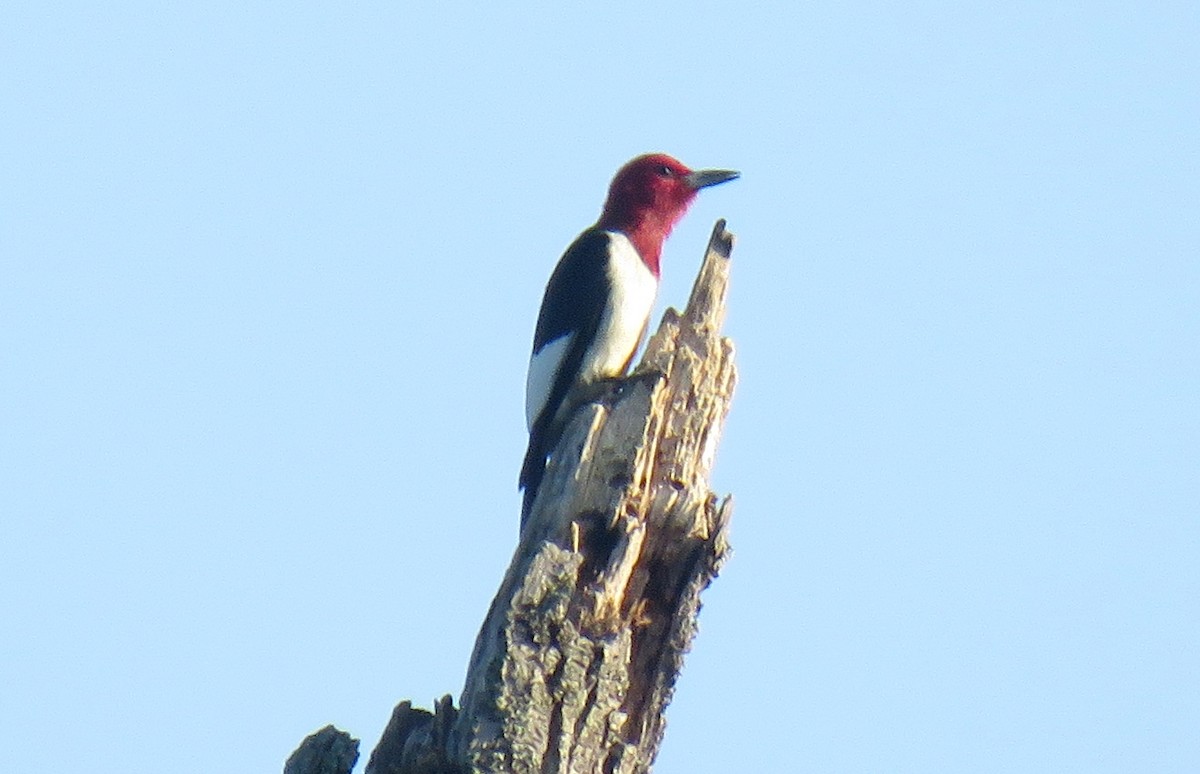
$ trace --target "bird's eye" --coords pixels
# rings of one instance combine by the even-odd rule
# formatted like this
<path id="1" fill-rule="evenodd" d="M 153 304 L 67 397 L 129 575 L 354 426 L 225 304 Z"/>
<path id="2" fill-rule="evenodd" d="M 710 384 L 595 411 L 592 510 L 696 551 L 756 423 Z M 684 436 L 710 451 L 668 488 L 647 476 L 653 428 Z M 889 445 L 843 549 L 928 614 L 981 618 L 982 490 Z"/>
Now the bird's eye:
<path id="1" fill-rule="evenodd" d="M 665 165 L 661 165 L 657 171 L 658 175 L 662 177 L 671 177 L 673 174 L 673 170 L 669 166 Z"/>

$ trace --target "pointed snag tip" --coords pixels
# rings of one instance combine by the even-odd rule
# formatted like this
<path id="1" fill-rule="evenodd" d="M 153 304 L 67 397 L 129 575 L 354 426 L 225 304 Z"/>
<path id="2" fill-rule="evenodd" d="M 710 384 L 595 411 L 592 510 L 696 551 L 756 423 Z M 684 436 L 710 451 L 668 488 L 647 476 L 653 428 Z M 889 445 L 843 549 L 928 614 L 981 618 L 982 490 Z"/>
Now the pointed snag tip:
<path id="1" fill-rule="evenodd" d="M 722 218 L 717 221 L 715 225 L 710 239 L 709 250 L 716 253 L 722 257 L 728 259 L 731 255 L 733 244 L 733 234 L 726 230 L 726 220 Z"/>

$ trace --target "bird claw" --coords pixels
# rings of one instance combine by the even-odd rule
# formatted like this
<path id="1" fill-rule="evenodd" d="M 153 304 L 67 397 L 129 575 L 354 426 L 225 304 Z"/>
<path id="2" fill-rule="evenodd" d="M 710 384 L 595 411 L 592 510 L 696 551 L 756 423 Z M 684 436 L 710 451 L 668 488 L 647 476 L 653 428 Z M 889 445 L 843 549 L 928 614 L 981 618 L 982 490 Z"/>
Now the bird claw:
<path id="1" fill-rule="evenodd" d="M 665 381 L 667 375 L 658 369 L 638 371 L 630 375 L 613 379 L 609 388 L 608 400 L 613 401 L 626 394 L 639 385 L 644 385 L 646 389 L 652 392 L 659 381 Z"/>
<path id="2" fill-rule="evenodd" d="M 574 405 L 578 406 L 588 403 L 601 403 L 610 405 L 639 384 L 645 384 L 648 390 L 653 390 L 655 384 L 660 380 L 664 380 L 667 376 L 661 371 L 655 369 L 636 372 L 627 376 L 610 377 L 595 381 L 574 396 Z"/>
<path id="3" fill-rule="evenodd" d="M 621 383 L 621 389 L 638 384 L 645 384 L 647 388 L 653 390 L 654 386 L 660 381 L 665 381 L 667 377 L 665 373 L 657 369 L 649 369 L 636 372 L 623 379 Z"/>

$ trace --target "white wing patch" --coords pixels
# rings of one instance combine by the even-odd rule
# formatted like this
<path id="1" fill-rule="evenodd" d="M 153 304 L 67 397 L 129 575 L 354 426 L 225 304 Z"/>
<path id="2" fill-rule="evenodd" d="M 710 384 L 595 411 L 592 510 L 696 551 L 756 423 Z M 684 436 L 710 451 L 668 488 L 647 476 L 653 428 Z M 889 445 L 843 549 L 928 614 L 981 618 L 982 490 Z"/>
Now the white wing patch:
<path id="1" fill-rule="evenodd" d="M 558 371 L 574 337 L 575 333 L 568 333 L 545 344 L 531 356 L 527 374 L 526 397 L 526 408 L 527 429 L 532 430 L 533 424 L 546 406 Z"/>

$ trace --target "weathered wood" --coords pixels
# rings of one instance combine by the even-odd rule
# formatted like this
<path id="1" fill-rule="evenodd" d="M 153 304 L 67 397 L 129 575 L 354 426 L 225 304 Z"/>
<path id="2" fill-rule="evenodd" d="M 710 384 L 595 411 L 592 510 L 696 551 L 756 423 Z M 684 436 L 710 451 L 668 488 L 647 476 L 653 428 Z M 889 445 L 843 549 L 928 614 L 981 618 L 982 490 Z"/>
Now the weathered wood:
<path id="1" fill-rule="evenodd" d="M 358 740 L 328 724 L 306 738 L 285 763 L 284 774 L 349 774 L 358 758 Z"/>
<path id="2" fill-rule="evenodd" d="M 447 758 L 447 741 L 449 728 L 457 716 L 450 696 L 446 695 L 436 702 L 434 713 L 412 707 L 410 701 L 402 701 L 394 710 L 392 716 L 368 762 L 366 771 L 381 774 L 456 774 L 464 769 Z"/>
<path id="3" fill-rule="evenodd" d="M 368 774 L 413 774 L 428 772 L 634 773 L 648 771 L 663 738 L 666 708 L 695 631 L 701 592 L 713 580 L 728 553 L 727 531 L 732 505 L 709 490 L 709 476 L 736 380 L 732 343 L 721 336 L 732 238 L 719 220 L 685 311 L 667 311 L 638 368 L 605 398 L 577 409 L 554 452 L 514 556 L 477 638 L 457 712 L 447 695 L 430 714 L 405 702 L 398 706 L 367 768 Z"/>

